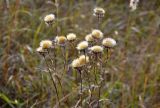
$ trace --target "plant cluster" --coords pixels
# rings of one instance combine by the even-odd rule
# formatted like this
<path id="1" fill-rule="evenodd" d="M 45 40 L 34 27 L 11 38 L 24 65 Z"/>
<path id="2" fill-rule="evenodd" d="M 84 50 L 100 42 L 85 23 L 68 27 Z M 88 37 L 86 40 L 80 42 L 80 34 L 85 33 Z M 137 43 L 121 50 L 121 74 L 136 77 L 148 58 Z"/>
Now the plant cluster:
<path id="1" fill-rule="evenodd" d="M 62 93 L 63 91 L 63 78 L 66 76 L 63 74 L 68 74 L 68 67 L 73 69 L 72 73 L 76 73 L 75 84 L 79 86 L 78 87 L 79 92 L 77 92 L 79 97 L 77 101 L 74 106 L 76 107 L 74 108 L 81 107 L 87 107 L 91 108 L 95 106 L 98 108 L 100 108 L 102 102 L 107 100 L 105 99 L 101 99 L 101 91 L 107 80 L 105 77 L 105 70 L 106 66 L 111 54 L 111 50 L 116 46 L 116 42 L 114 39 L 107 37 L 104 36 L 103 32 L 99 29 L 100 27 L 101 21 L 105 14 L 105 10 L 102 8 L 98 7 L 94 9 L 94 13 L 93 14 L 97 20 L 97 28 L 92 30 L 91 33 L 86 35 L 84 40 L 80 41 L 77 45 L 77 37 L 75 33 L 70 33 L 66 36 L 59 36 L 58 32 L 57 30 L 57 35 L 54 40 L 42 40 L 38 49 L 37 47 L 37 52 L 41 55 L 42 55 L 46 63 L 50 77 L 51 77 L 56 93 L 56 95 L 59 107 L 61 107 L 62 102 L 60 101 L 59 92 L 57 88 L 58 85 L 62 86 L 61 87 Z M 62 73 L 61 74 L 57 72 L 57 58 L 56 56 L 59 49 L 61 50 L 63 58 L 63 64 L 64 68 Z M 45 23 L 49 26 L 52 26 L 56 21 L 58 24 L 58 18 L 57 20 L 54 14 L 48 14 L 44 19 Z M 73 60 L 72 61 L 73 57 L 69 57 L 68 54 L 71 50 L 77 50 L 77 52 L 74 56 L 78 57 Z M 49 57 L 50 62 L 47 61 L 47 57 Z M 52 65 L 52 69 L 51 70 L 50 65 Z M 71 61 L 72 60 L 71 64 L 69 61 Z M 58 84 L 56 80 L 58 80 Z"/>

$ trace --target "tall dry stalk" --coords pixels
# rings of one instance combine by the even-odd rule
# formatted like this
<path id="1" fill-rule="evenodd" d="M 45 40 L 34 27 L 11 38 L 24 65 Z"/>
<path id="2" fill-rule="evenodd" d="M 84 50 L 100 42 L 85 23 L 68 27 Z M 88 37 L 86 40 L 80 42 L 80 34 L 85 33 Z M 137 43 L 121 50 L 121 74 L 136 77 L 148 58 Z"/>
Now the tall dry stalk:
<path id="1" fill-rule="evenodd" d="M 52 74 L 52 73 L 49 67 L 49 64 L 48 64 L 45 56 L 43 56 L 44 59 L 47 66 L 48 71 L 51 79 L 56 92 L 58 103 L 60 108 L 60 106 L 61 106 L 59 97 L 58 92 L 57 85 L 56 87 L 56 82 L 55 82 L 53 77 Z"/>

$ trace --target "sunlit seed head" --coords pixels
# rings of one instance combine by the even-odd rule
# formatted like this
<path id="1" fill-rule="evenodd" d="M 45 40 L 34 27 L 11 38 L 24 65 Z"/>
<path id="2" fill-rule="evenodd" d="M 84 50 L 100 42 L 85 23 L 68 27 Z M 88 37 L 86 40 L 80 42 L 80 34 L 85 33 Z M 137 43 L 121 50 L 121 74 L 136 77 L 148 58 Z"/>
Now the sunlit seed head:
<path id="1" fill-rule="evenodd" d="M 78 59 L 81 66 L 85 65 L 85 64 L 89 63 L 89 57 L 84 55 L 81 55 Z"/>
<path id="2" fill-rule="evenodd" d="M 135 11 L 137 8 L 137 7 L 139 0 L 130 0 L 130 2 L 129 6 L 131 9 L 131 11 Z"/>
<path id="3" fill-rule="evenodd" d="M 77 59 L 73 60 L 71 65 L 73 68 L 77 68 L 81 67 L 79 60 L 80 59 Z"/>
<path id="4" fill-rule="evenodd" d="M 65 45 L 65 44 L 67 40 L 68 39 L 64 36 L 58 36 L 55 38 L 55 42 L 60 45 Z"/>
<path id="5" fill-rule="evenodd" d="M 86 50 L 84 49 L 88 48 L 88 42 L 87 41 L 83 41 L 81 42 L 77 45 L 77 49 L 80 50 Z"/>
<path id="6" fill-rule="evenodd" d="M 87 34 L 89 35 L 86 35 L 85 40 L 89 42 L 95 41 L 94 40 L 91 34 Z"/>
<path id="7" fill-rule="evenodd" d="M 116 46 L 116 41 L 114 39 L 110 38 L 106 38 L 102 41 L 102 45 L 105 47 L 111 48 L 115 46 Z"/>
<path id="8" fill-rule="evenodd" d="M 67 40 L 70 41 L 74 41 L 76 38 L 76 34 L 72 33 L 69 33 L 67 36 Z"/>
<path id="9" fill-rule="evenodd" d="M 103 8 L 97 7 L 93 9 L 95 10 L 94 11 L 93 15 L 99 17 L 104 17 L 105 11 Z"/>
<path id="10" fill-rule="evenodd" d="M 42 47 L 44 49 L 48 49 L 52 47 L 52 41 L 48 40 L 44 40 L 40 42 L 40 47 Z"/>
<path id="11" fill-rule="evenodd" d="M 95 30 L 92 30 L 92 37 L 95 39 L 102 39 L 103 38 L 103 34 L 100 30 L 96 29 L 93 29 Z"/>
<path id="12" fill-rule="evenodd" d="M 90 50 L 94 53 L 102 53 L 103 51 L 103 47 L 96 45 L 90 48 Z"/>
<path id="13" fill-rule="evenodd" d="M 50 15 L 46 15 L 44 18 L 45 23 L 46 21 L 46 24 L 52 24 L 55 19 L 55 15 L 53 14 L 48 14 Z"/>

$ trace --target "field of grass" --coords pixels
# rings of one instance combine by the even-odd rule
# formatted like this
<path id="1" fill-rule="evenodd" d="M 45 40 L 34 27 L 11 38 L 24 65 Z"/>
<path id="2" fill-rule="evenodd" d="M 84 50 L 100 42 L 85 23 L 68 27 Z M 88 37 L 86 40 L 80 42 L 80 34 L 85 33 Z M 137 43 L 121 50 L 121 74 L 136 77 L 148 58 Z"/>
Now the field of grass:
<path id="1" fill-rule="evenodd" d="M 45 16 L 51 13 L 56 14 L 55 0 L 1 0 L 0 3 L 0 108 L 80 108 L 81 105 L 77 105 L 79 100 L 80 84 L 80 77 L 78 72 L 70 67 L 71 63 L 78 55 L 76 48 L 77 43 L 83 40 L 86 35 L 90 33 L 93 29 L 97 28 L 98 22 L 93 15 L 93 9 L 98 6 L 103 8 L 106 12 L 104 17 L 99 25 L 99 29 L 104 33 L 104 37 L 110 37 L 116 39 L 117 45 L 110 52 L 111 54 L 108 60 L 103 66 L 105 80 L 102 85 L 100 99 L 100 108 L 160 108 L 160 0 L 140 0 L 136 11 L 131 11 L 129 7 L 129 0 L 58 0 L 59 4 L 59 12 L 58 16 L 59 24 L 55 23 L 51 26 L 47 26 L 43 20 Z M 59 31 L 59 35 L 63 35 L 65 36 L 69 33 L 74 33 L 78 36 L 74 45 L 67 45 L 67 51 L 65 57 L 63 50 L 61 52 L 61 48 L 57 48 L 56 55 L 56 71 L 54 79 L 57 86 L 60 103 L 60 107 L 58 104 L 56 92 L 49 75 L 48 67 L 45 62 L 45 60 L 49 61 L 50 57 L 48 55 L 45 59 L 35 51 L 41 41 L 47 39 L 53 40 L 57 34 L 57 27 Z M 91 106 L 87 104 L 89 96 L 89 90 L 88 77 L 84 73 L 83 78 L 83 85 L 82 108 L 97 108 L 98 89 L 93 90 L 93 97 L 90 102 Z M 96 61 L 92 60 L 92 64 L 91 68 L 86 66 L 84 70 L 85 71 L 89 72 L 89 76 L 94 86 L 94 73 L 92 68 L 97 67 L 96 70 L 99 70 L 99 64 L 102 62 L 93 63 Z M 61 79 L 61 73 L 64 73 L 63 77 Z M 50 69 L 55 68 L 50 65 Z M 101 60 L 106 61 L 105 57 Z M 103 54 L 106 56 L 107 52 Z"/>

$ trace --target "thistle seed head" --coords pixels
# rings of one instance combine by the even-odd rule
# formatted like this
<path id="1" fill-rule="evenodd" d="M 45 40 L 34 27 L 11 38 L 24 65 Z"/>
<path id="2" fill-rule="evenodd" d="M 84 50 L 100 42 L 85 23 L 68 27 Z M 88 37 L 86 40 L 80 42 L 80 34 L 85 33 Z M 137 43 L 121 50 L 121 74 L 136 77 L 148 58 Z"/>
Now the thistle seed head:
<path id="1" fill-rule="evenodd" d="M 70 41 L 74 41 L 76 38 L 76 34 L 72 33 L 69 33 L 67 36 L 67 40 Z"/>
<path id="2" fill-rule="evenodd" d="M 114 39 L 110 38 L 105 38 L 104 40 L 103 38 L 102 44 L 104 47 L 111 48 L 115 46 L 116 46 L 116 41 Z"/>
<path id="3" fill-rule="evenodd" d="M 103 47 L 96 45 L 90 48 L 90 50 L 94 53 L 102 53 L 103 51 Z"/>
<path id="4" fill-rule="evenodd" d="M 40 43 L 40 47 L 43 49 L 48 49 L 52 47 L 52 41 L 50 40 L 42 40 Z"/>
<path id="5" fill-rule="evenodd" d="M 92 30 L 92 37 L 95 39 L 102 39 L 103 38 L 103 34 L 100 30 L 96 29 L 93 29 L 95 30 Z"/>
<path id="6" fill-rule="evenodd" d="M 89 35 L 86 35 L 85 40 L 89 42 L 95 41 L 94 40 L 91 34 L 87 34 Z"/>
<path id="7" fill-rule="evenodd" d="M 44 18 L 44 20 L 47 25 L 51 25 L 55 19 L 55 15 L 53 14 L 48 14 L 50 15 L 46 15 Z"/>
<path id="8" fill-rule="evenodd" d="M 83 41 L 81 42 L 77 45 L 77 49 L 81 51 L 82 50 L 84 50 L 88 48 L 88 42 L 87 41 Z"/>

